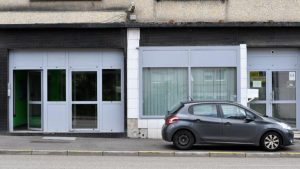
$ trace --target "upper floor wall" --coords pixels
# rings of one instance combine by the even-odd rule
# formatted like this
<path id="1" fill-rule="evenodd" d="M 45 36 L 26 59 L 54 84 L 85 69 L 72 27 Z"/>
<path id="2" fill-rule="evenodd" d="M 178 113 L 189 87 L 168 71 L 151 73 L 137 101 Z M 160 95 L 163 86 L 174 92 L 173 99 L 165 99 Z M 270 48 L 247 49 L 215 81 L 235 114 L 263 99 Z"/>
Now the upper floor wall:
<path id="1" fill-rule="evenodd" d="M 138 22 L 165 22 L 169 23 L 180 22 L 271 22 L 300 22 L 300 0 L 95 0 L 91 1 L 87 0 L 36 0 L 4 0 L 0 2 L 0 24 L 7 22 L 13 24 L 30 22 L 43 23 L 81 23 L 126 22 L 126 12 L 133 1 L 135 5 L 135 14 Z M 22 20 L 17 18 L 22 16 Z"/>

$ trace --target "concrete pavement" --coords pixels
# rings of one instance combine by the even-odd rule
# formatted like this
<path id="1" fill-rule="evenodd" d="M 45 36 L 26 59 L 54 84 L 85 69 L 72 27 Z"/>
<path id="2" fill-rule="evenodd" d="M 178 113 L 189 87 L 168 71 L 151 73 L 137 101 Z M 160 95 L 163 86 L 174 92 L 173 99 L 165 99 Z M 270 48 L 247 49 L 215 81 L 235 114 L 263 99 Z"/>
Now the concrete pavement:
<path id="1" fill-rule="evenodd" d="M 74 156 L 78 155 L 85 156 L 155 156 L 175 156 L 194 157 L 300 157 L 300 141 L 296 139 L 295 145 L 283 148 L 280 152 L 264 152 L 259 147 L 251 146 L 239 146 L 203 145 L 195 146 L 193 150 L 189 151 L 181 151 L 175 150 L 171 143 L 165 142 L 159 139 L 139 139 L 117 138 L 90 138 L 80 137 L 72 139 L 65 139 L 61 140 L 53 139 L 45 139 L 41 136 L 2 136 L 0 138 L 0 154 L 4 154 L 9 155 L 13 154 L 24 155 L 57 155 Z"/>

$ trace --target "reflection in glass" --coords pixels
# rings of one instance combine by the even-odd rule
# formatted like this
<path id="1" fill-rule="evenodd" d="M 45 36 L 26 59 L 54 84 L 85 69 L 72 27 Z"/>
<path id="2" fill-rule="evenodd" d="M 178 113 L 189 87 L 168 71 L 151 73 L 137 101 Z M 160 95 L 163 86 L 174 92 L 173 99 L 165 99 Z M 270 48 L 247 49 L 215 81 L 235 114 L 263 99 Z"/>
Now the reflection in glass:
<path id="1" fill-rule="evenodd" d="M 66 99 L 66 74 L 65 70 L 48 70 L 48 101 L 65 101 Z"/>
<path id="2" fill-rule="evenodd" d="M 29 104 L 29 128 L 41 128 L 41 104 Z"/>
<path id="3" fill-rule="evenodd" d="M 72 101 L 97 101 L 97 72 L 95 72 L 89 71 L 91 72 L 86 71 L 82 71 L 80 72 L 72 72 Z"/>
<path id="4" fill-rule="evenodd" d="M 236 101 L 237 97 L 236 76 L 236 69 L 234 68 L 192 68 L 192 98 L 195 100 L 219 100 Z"/>
<path id="5" fill-rule="evenodd" d="M 296 104 L 290 103 L 292 104 L 273 104 L 272 107 L 273 113 L 273 117 L 277 118 L 289 124 L 294 127 L 296 126 Z"/>
<path id="6" fill-rule="evenodd" d="M 266 104 L 250 104 L 250 108 L 256 111 L 262 115 L 266 115 Z"/>
<path id="7" fill-rule="evenodd" d="M 29 100 L 32 101 L 41 101 L 41 72 L 39 71 L 32 71 L 34 72 L 29 72 Z"/>
<path id="8" fill-rule="evenodd" d="M 273 100 L 296 100 L 296 79 L 291 77 L 292 73 L 294 76 L 296 72 L 281 71 L 279 72 L 272 72 L 272 82 L 273 96 Z"/>
<path id="9" fill-rule="evenodd" d="M 251 71 L 250 74 L 250 88 L 253 89 L 258 89 L 259 91 L 259 98 L 256 99 L 259 100 L 266 100 L 266 72 L 262 71 Z"/>
<path id="10" fill-rule="evenodd" d="M 103 101 L 121 101 L 121 70 L 119 69 L 103 69 L 102 72 L 102 83 Z"/>
<path id="11" fill-rule="evenodd" d="M 73 104 L 72 107 L 72 128 L 75 129 L 88 129 L 97 128 L 97 104 Z"/>

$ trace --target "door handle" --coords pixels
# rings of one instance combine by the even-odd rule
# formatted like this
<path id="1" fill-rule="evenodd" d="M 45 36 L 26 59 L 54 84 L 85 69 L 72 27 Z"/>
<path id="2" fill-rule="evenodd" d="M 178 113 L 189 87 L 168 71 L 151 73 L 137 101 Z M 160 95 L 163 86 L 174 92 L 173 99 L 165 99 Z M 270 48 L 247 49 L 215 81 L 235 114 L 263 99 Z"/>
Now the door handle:
<path id="1" fill-rule="evenodd" d="M 229 126 L 233 125 L 229 122 L 224 123 L 225 126 Z"/>
<path id="2" fill-rule="evenodd" d="M 193 120 L 198 123 L 201 122 L 201 121 L 202 120 L 198 119 Z"/>

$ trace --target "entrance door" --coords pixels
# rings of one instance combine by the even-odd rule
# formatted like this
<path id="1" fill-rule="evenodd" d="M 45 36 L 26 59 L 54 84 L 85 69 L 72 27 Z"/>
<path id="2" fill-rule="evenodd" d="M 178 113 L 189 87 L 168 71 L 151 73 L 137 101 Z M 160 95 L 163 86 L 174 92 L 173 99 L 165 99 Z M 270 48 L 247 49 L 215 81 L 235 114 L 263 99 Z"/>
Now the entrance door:
<path id="1" fill-rule="evenodd" d="M 87 71 L 83 70 L 85 71 L 71 71 L 71 107 L 71 112 L 72 124 L 71 128 L 74 130 L 93 130 L 98 129 L 98 104 L 97 100 L 98 96 L 97 91 L 97 71 Z"/>
<path id="2" fill-rule="evenodd" d="M 29 71 L 28 74 L 28 129 L 33 130 L 41 130 L 42 128 L 42 103 L 42 71 Z"/>
<path id="3" fill-rule="evenodd" d="M 250 88 L 259 89 L 259 98 L 254 101 L 250 103 L 250 107 L 255 110 L 264 115 L 268 115 L 268 116 L 277 118 L 282 120 L 294 127 L 296 126 L 296 83 L 296 71 L 292 70 L 279 70 L 281 71 L 273 70 L 266 70 L 262 71 L 250 71 Z"/>

